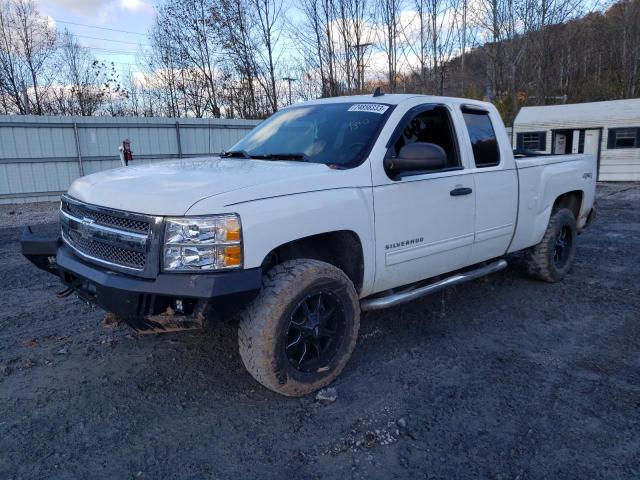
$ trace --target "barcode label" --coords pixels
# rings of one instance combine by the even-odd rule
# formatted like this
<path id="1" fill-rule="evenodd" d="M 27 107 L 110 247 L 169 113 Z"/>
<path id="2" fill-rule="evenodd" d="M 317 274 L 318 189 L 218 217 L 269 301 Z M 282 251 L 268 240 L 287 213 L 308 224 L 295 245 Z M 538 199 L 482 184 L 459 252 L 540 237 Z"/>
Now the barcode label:
<path id="1" fill-rule="evenodd" d="M 368 112 L 372 113 L 383 114 L 389 107 L 388 105 L 373 103 L 366 103 L 364 104 L 355 104 L 350 107 L 347 111 L 354 112 Z"/>

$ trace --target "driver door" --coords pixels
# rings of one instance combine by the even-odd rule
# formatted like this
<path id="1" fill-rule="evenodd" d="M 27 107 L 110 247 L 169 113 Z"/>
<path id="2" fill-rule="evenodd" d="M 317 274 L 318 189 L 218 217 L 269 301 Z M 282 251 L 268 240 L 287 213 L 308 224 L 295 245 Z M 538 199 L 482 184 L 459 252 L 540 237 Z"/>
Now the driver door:
<path id="1" fill-rule="evenodd" d="M 459 148 L 460 140 L 454 127 L 453 116 L 456 112 L 443 105 L 425 104 L 412 108 L 403 118 L 387 143 L 387 155 L 397 155 L 403 146 L 415 142 L 433 143 L 443 148 L 447 156 L 446 166 L 436 171 L 418 172 L 393 179 L 386 175 L 382 166 L 383 158 L 372 158 L 374 182 L 373 192 L 375 209 L 376 275 L 373 291 L 377 292 L 418 281 L 464 267 L 469 259 L 474 239 L 475 201 L 475 188 L 474 179 Z"/>

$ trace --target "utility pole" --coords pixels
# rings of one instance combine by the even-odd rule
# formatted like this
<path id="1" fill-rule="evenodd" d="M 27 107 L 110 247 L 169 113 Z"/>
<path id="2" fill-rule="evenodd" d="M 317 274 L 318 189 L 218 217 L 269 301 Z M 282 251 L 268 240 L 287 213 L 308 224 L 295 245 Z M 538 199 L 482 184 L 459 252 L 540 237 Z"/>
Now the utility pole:
<path id="1" fill-rule="evenodd" d="M 22 94 L 23 100 L 24 112 L 25 116 L 30 114 L 30 110 L 28 94 L 27 88 L 24 82 L 24 80 L 21 85 Z"/>
<path id="2" fill-rule="evenodd" d="M 297 81 L 297 79 L 296 78 L 288 77 L 284 77 L 281 79 L 288 82 L 288 101 L 290 106 L 292 103 L 292 97 L 291 84 L 293 81 Z"/>
<path id="3" fill-rule="evenodd" d="M 357 83 L 357 87 L 360 93 L 363 89 L 364 85 L 364 69 L 363 54 L 363 50 L 372 45 L 371 43 L 361 43 L 359 44 L 351 45 L 351 48 L 356 48 L 356 61 Z"/>
<path id="4" fill-rule="evenodd" d="M 463 97 L 465 96 L 464 89 L 465 63 L 465 55 L 467 35 L 467 0 L 463 0 L 463 13 L 462 30 L 463 28 L 462 37 L 462 41 L 461 64 L 461 96 Z"/>

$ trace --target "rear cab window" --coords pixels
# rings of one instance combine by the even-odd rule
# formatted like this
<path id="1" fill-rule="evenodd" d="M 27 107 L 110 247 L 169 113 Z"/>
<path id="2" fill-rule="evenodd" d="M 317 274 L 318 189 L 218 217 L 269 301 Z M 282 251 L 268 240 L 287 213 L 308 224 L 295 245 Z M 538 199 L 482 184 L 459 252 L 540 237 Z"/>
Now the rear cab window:
<path id="1" fill-rule="evenodd" d="M 474 157 L 475 164 L 477 168 L 483 168 L 496 166 L 500 164 L 500 155 L 498 141 L 490 117 L 489 112 L 476 107 L 463 106 L 462 111 L 468 134 L 470 139 Z"/>

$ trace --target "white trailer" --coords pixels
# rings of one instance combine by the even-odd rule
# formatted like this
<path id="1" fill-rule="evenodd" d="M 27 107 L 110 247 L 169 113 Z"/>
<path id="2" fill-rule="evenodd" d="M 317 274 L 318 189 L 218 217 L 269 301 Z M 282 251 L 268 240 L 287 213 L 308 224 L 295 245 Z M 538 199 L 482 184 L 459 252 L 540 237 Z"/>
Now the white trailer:
<path id="1" fill-rule="evenodd" d="M 640 181 L 640 99 L 621 100 L 549 106 L 523 107 L 515 118 L 512 139 L 514 148 L 547 154 L 582 153 L 597 155 L 598 160 L 598 181 Z"/>

